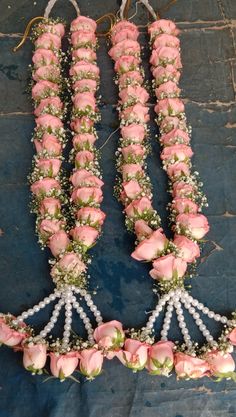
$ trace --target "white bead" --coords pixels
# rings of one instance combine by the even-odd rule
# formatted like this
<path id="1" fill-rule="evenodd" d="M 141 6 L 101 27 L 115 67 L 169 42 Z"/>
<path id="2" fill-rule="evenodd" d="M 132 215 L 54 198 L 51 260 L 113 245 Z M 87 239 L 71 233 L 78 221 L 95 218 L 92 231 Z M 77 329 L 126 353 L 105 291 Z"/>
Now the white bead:
<path id="1" fill-rule="evenodd" d="M 208 314 L 209 318 L 214 318 L 214 314 L 215 316 L 214 312 L 210 311 L 209 312 Z"/>
<path id="2" fill-rule="evenodd" d="M 214 318 L 216 322 L 217 321 L 220 321 L 221 320 L 221 316 L 219 314 L 215 314 Z"/>
<path id="3" fill-rule="evenodd" d="M 28 316 L 29 315 L 25 312 L 23 312 L 21 316 L 23 318 L 21 319 L 26 319 Z"/>
<path id="4" fill-rule="evenodd" d="M 227 317 L 223 316 L 222 318 L 221 316 L 221 322 L 224 324 L 226 324 L 228 320 Z"/>
<path id="5" fill-rule="evenodd" d="M 196 307 L 197 305 L 198 307 L 198 300 L 194 299 L 193 298 L 192 305 Z"/>
<path id="6" fill-rule="evenodd" d="M 46 305 L 44 301 L 41 301 L 39 304 L 40 309 L 46 308 L 45 307 Z"/>
<path id="7" fill-rule="evenodd" d="M 42 338 L 45 338 L 47 334 L 45 331 L 42 331 L 40 334 Z"/>
<path id="8" fill-rule="evenodd" d="M 209 308 L 208 307 L 204 307 L 202 311 L 203 311 L 204 314 L 208 314 L 209 310 Z"/>
<path id="9" fill-rule="evenodd" d="M 189 313 L 192 315 L 195 311 L 196 310 L 192 307 L 189 308 Z"/>

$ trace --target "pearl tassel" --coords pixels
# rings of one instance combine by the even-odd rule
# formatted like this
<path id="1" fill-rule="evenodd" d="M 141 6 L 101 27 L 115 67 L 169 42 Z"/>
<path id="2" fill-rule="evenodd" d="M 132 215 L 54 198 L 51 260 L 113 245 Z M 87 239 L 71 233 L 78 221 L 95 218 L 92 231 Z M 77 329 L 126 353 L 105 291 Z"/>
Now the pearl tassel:
<path id="1" fill-rule="evenodd" d="M 172 316 L 173 312 L 173 300 L 170 300 L 168 304 L 164 320 L 163 327 L 161 333 L 161 340 L 166 341 L 167 339 L 168 333 L 170 326 Z"/>
<path id="2" fill-rule="evenodd" d="M 73 306 L 76 310 L 84 324 L 88 334 L 88 338 L 89 342 L 93 343 L 94 342 L 93 333 L 93 329 L 90 320 L 87 316 L 83 309 L 77 301 L 74 301 L 73 304 Z"/>
<path id="3" fill-rule="evenodd" d="M 50 320 L 44 328 L 39 334 L 36 338 L 37 339 L 45 338 L 46 337 L 48 333 L 50 333 L 53 328 L 57 322 L 60 311 L 64 303 L 64 299 L 62 297 L 57 304 L 55 306 L 51 317 Z"/>
<path id="4" fill-rule="evenodd" d="M 183 311 L 181 306 L 181 302 L 179 300 L 175 300 L 174 302 L 174 306 L 176 310 L 177 317 L 179 324 L 179 326 L 183 335 L 184 340 L 186 345 L 189 349 L 192 347 L 192 344 L 190 336 L 186 325 L 185 320 L 183 313 Z"/>

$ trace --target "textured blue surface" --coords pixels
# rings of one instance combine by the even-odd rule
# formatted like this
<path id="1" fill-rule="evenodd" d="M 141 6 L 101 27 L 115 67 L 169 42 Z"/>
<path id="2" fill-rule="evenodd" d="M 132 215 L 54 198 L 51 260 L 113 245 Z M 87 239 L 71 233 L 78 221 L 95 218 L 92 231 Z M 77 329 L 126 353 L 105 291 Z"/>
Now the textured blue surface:
<path id="1" fill-rule="evenodd" d="M 179 0 L 164 16 L 177 20 L 182 30 L 181 40 L 184 71 L 181 81 L 188 119 L 193 128 L 194 163 L 205 183 L 204 188 L 209 200 L 209 207 L 206 211 L 211 227 L 198 270 L 199 276 L 193 282 L 192 293 L 209 307 L 224 314 L 229 314 L 236 306 L 236 258 L 235 254 L 236 214 L 236 110 L 235 102 L 236 66 L 235 34 L 236 0 Z M 30 195 L 26 177 L 30 169 L 34 150 L 30 141 L 33 124 L 30 102 L 25 91 L 28 76 L 27 67 L 31 60 L 31 45 L 29 41 L 17 54 L 12 54 L 11 49 L 18 40 L 28 20 L 34 16 L 42 14 L 46 2 L 29 0 L 0 0 L 0 129 L 1 135 L 0 158 L 1 173 L 0 180 L 0 251 L 1 255 L 0 270 L 1 281 L 0 310 L 17 314 L 47 295 L 53 287 L 50 279 L 48 265 L 48 253 L 40 251 L 34 231 L 34 216 L 29 213 L 28 206 Z M 236 417 L 236 385 L 229 380 L 217 384 L 208 379 L 176 383 L 175 377 L 163 378 L 148 376 L 145 372 L 134 374 L 114 360 L 106 363 L 103 374 L 91 383 L 81 379 L 79 384 L 69 380 L 61 384 L 54 378 L 43 384 L 45 377 L 33 377 L 21 367 L 21 354 L 15 354 L 5 347 L 0 350 L 0 417 L 200 417 Z M 95 299 L 105 318 L 121 320 L 125 326 L 142 326 L 146 318 L 145 311 L 151 310 L 155 304 L 151 281 L 148 277 L 148 267 L 131 259 L 129 255 L 133 246 L 133 237 L 125 231 L 121 207 L 112 195 L 115 175 L 115 162 L 114 155 L 118 138 L 116 133 L 102 151 L 102 167 L 105 181 L 103 209 L 108 213 L 103 235 L 93 251 L 94 258 L 91 267 L 91 289 L 97 288 Z M 113 83 L 113 65 L 107 55 L 107 42 L 102 37 L 98 54 L 102 68 L 101 103 L 102 121 L 98 127 L 100 146 L 118 125 L 116 110 L 117 93 Z M 149 159 L 149 170 L 155 189 L 155 206 L 162 216 L 165 229 L 167 225 L 165 206 L 169 199 L 166 193 L 166 177 L 161 168 L 158 145 L 155 141 L 155 129 L 152 125 L 152 142 L 153 152 Z M 119 2 L 114 0 L 80 0 L 82 12 L 96 18 L 108 11 L 117 11 Z M 68 22 L 75 16 L 72 7 L 66 0 L 59 1 L 54 13 L 64 17 Z M 140 7 L 137 22 L 145 24 L 147 17 L 145 10 Z M 162 8 L 168 1 L 159 0 L 158 5 Z M 47 318 L 42 315 L 39 322 Z M 148 38 L 142 34 L 142 41 Z M 219 333 L 217 325 L 214 332 Z M 149 56 L 146 49 L 144 56 Z"/>

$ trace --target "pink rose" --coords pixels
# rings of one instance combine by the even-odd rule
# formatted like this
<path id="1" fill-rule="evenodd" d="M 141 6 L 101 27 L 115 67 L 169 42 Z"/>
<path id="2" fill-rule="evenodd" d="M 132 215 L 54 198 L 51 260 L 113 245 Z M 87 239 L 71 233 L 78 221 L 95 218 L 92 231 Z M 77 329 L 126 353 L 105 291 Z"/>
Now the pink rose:
<path id="1" fill-rule="evenodd" d="M 124 161 L 128 162 L 130 158 L 137 157 L 138 157 L 141 159 L 142 159 L 145 153 L 145 148 L 142 146 L 138 144 L 132 144 L 125 147 L 123 147 L 121 151 L 124 159 Z"/>
<path id="2" fill-rule="evenodd" d="M 96 53 L 92 50 L 94 49 L 88 48 L 79 48 L 77 49 L 72 51 L 72 59 L 76 61 L 82 60 L 90 62 L 92 62 L 96 60 Z"/>
<path id="3" fill-rule="evenodd" d="M 154 66 L 156 67 L 160 65 L 166 64 L 170 64 L 174 66 L 178 69 L 182 68 L 180 54 L 179 50 L 175 48 L 162 46 L 157 48 L 152 51 L 151 57 L 149 62 Z"/>
<path id="4" fill-rule="evenodd" d="M 41 201 L 39 210 L 40 214 L 44 216 L 45 215 L 57 216 L 60 213 L 61 209 L 61 204 L 59 199 L 51 197 L 46 197 Z"/>
<path id="5" fill-rule="evenodd" d="M 146 90 L 146 89 L 140 86 L 128 86 L 128 87 L 121 90 L 119 94 L 120 99 L 121 99 L 123 104 L 130 101 L 135 100 L 135 102 L 140 102 L 138 103 L 144 104 L 148 101 L 149 95 Z"/>
<path id="6" fill-rule="evenodd" d="M 133 23 L 127 20 L 123 19 L 116 23 L 112 28 L 111 32 L 112 36 L 113 36 L 118 33 L 122 31 L 123 30 L 130 30 L 136 33 L 138 32 L 138 30 L 137 26 Z"/>
<path id="7" fill-rule="evenodd" d="M 177 352 L 174 356 L 175 356 L 175 371 L 176 373 L 178 378 L 195 379 L 201 378 L 205 376 L 209 376 L 209 373 L 210 369 L 208 364 L 207 361 L 202 359 L 185 354 L 181 352 Z"/>
<path id="8" fill-rule="evenodd" d="M 47 348 L 46 344 L 39 343 L 37 344 L 33 344 L 31 343 L 27 345 L 25 344 L 23 348 L 23 364 L 26 370 L 35 371 L 42 369 L 45 366 L 47 358 Z"/>
<path id="9" fill-rule="evenodd" d="M 181 258 L 177 258 L 174 254 L 170 254 L 169 255 L 163 256 L 158 259 L 154 260 L 153 264 L 152 264 L 154 269 L 150 270 L 150 274 L 153 279 L 162 280 L 170 280 L 176 277 L 181 278 L 183 277 L 186 271 L 187 267 L 187 263 L 183 260 Z"/>
<path id="10" fill-rule="evenodd" d="M 159 85 L 166 82 L 171 81 L 178 83 L 180 78 L 180 73 L 173 65 L 169 64 L 168 64 L 164 67 L 162 66 L 152 67 L 152 74 L 155 79 L 156 84 Z"/>
<path id="11" fill-rule="evenodd" d="M 122 325 L 119 321 L 114 320 L 100 325 L 95 329 L 93 336 L 100 349 L 116 349 L 122 347 L 124 342 L 125 336 Z"/>
<path id="12" fill-rule="evenodd" d="M 135 371 L 142 370 L 145 366 L 147 361 L 148 355 L 148 344 L 134 339 L 126 339 L 125 342 L 124 346 L 124 350 L 121 350 L 116 353 L 117 358 L 120 360 L 122 364 Z"/>
<path id="13" fill-rule="evenodd" d="M 76 241 L 84 245 L 88 248 L 92 246 L 96 240 L 99 234 L 97 230 L 93 227 L 85 225 L 86 226 L 77 226 L 69 232 L 72 236 L 74 241 Z"/>
<path id="14" fill-rule="evenodd" d="M 86 116 L 82 116 L 84 117 L 72 119 L 73 120 L 70 125 L 72 130 L 73 130 L 77 133 L 86 133 L 90 132 L 93 127 L 94 123 L 95 122 L 88 117 Z"/>
<path id="15" fill-rule="evenodd" d="M 96 37 L 94 32 L 87 30 L 76 30 L 78 31 L 74 31 L 71 36 L 71 41 L 72 45 L 74 48 L 78 48 L 85 45 L 89 45 L 87 44 L 94 46 L 96 45 Z"/>
<path id="16" fill-rule="evenodd" d="M 60 230 L 54 234 L 49 238 L 48 246 L 50 249 L 54 257 L 57 257 L 62 253 L 69 247 L 70 243 L 70 241 L 67 234 L 64 230 Z"/>
<path id="17" fill-rule="evenodd" d="M 119 86 L 121 89 L 126 87 L 129 85 L 140 85 L 142 84 L 144 79 L 143 78 L 142 73 L 141 75 L 139 71 L 132 70 L 128 71 L 119 76 Z"/>
<path id="18" fill-rule="evenodd" d="M 190 146 L 185 145 L 181 144 L 177 144 L 175 145 L 169 146 L 164 148 L 161 154 L 161 159 L 164 160 L 170 160 L 174 159 L 176 161 L 186 161 L 186 159 L 192 158 L 193 152 Z"/>
<path id="19" fill-rule="evenodd" d="M 51 220 L 47 219 L 43 219 L 39 224 L 38 227 L 40 235 L 46 240 L 51 236 L 59 231 L 64 229 L 65 225 L 66 224 L 62 221 L 56 220 L 55 219 Z"/>
<path id="20" fill-rule="evenodd" d="M 80 256 L 73 252 L 71 252 L 63 255 L 63 256 L 54 266 L 51 271 L 51 275 L 53 278 L 57 278 L 57 272 L 58 268 L 60 270 L 60 274 L 70 274 L 75 278 L 76 278 L 82 274 L 87 268 L 85 264 L 80 258 Z"/>
<path id="21" fill-rule="evenodd" d="M 91 226 L 96 227 L 96 226 L 100 226 L 103 224 L 106 217 L 105 213 L 101 210 L 97 208 L 88 207 L 84 207 L 77 211 L 76 216 L 78 221 L 85 222 Z"/>
<path id="22" fill-rule="evenodd" d="M 42 114 L 43 114 L 44 109 L 50 106 L 51 107 L 54 109 L 54 108 L 58 111 L 59 111 L 63 108 L 63 104 L 60 99 L 59 97 L 51 97 L 43 99 L 42 99 L 37 107 L 35 108 L 34 113 L 35 116 L 38 117 Z M 45 111 L 45 113 L 50 113 L 46 111 Z"/>
<path id="23" fill-rule="evenodd" d="M 35 72 L 33 72 L 32 78 L 36 81 L 45 80 L 53 82 L 59 81 L 60 79 L 60 68 L 54 65 L 47 65 L 42 67 L 37 68 Z"/>
<path id="24" fill-rule="evenodd" d="M 115 33 L 112 33 L 111 40 L 113 45 L 114 45 L 128 39 L 131 40 L 136 41 L 138 37 L 139 33 L 137 28 L 133 29 L 123 29 Z"/>
<path id="25" fill-rule="evenodd" d="M 235 363 L 233 358 L 230 353 L 225 353 L 221 351 L 217 350 L 213 350 L 210 352 L 206 353 L 205 357 L 204 358 L 207 362 L 213 375 L 220 377 L 220 376 L 224 377 L 230 376 L 230 374 L 234 372 L 235 368 Z"/>
<path id="26" fill-rule="evenodd" d="M 97 88 L 97 81 L 93 79 L 83 78 L 85 79 L 78 80 L 73 84 L 73 88 L 75 92 L 83 92 L 88 91 L 94 93 L 96 93 L 95 92 Z"/>
<path id="27" fill-rule="evenodd" d="M 198 240 L 203 238 L 208 232 L 209 230 L 209 226 L 207 218 L 204 215 L 200 214 L 182 213 L 184 214 L 179 214 L 176 218 L 176 223 L 178 223 L 183 229 L 188 231 L 191 235 L 193 238 Z"/>
<path id="28" fill-rule="evenodd" d="M 146 123 L 148 122 L 150 118 L 148 112 L 149 114 L 149 110 L 148 107 L 144 106 L 143 105 L 138 103 L 132 106 L 126 108 L 122 110 L 122 112 L 120 114 L 121 119 L 130 123 Z"/>
<path id="29" fill-rule="evenodd" d="M 173 368 L 174 362 L 174 356 L 173 351 L 174 343 L 170 341 L 160 341 L 150 346 L 148 353 L 148 359 L 146 367 L 150 374 L 155 375 L 163 375 L 167 376 Z"/>
<path id="30" fill-rule="evenodd" d="M 54 129 L 59 129 L 63 128 L 63 124 L 60 118 L 53 116 L 49 114 L 45 114 L 40 116 L 36 119 L 35 120 L 38 129 L 40 127 Z"/>
<path id="31" fill-rule="evenodd" d="M 135 124 L 131 124 L 127 126 L 123 126 L 121 129 L 121 135 L 123 139 L 127 140 L 131 140 L 134 142 L 141 143 L 143 140 L 146 134 L 146 131 L 144 126 L 143 125 Z"/>
<path id="32" fill-rule="evenodd" d="M 43 33 L 36 39 L 35 43 L 35 47 L 38 48 L 57 50 L 59 50 L 61 47 L 61 38 L 55 34 L 51 33 Z"/>
<path id="33" fill-rule="evenodd" d="M 183 198 L 185 197 L 190 199 L 195 191 L 194 187 L 190 184 L 183 182 L 185 181 L 181 181 L 179 182 L 175 182 L 173 185 L 173 190 L 172 194 L 174 198 Z"/>
<path id="34" fill-rule="evenodd" d="M 103 195 L 102 190 L 96 187 L 81 187 L 83 188 L 76 189 L 73 191 L 71 197 L 73 202 L 79 205 L 87 205 L 91 203 L 101 203 L 103 199 Z"/>
<path id="35" fill-rule="evenodd" d="M 40 180 L 39 180 L 32 184 L 30 188 L 32 193 L 39 197 L 46 195 L 54 190 L 60 190 L 60 183 L 56 180 L 52 178 L 44 178 Z"/>
<path id="36" fill-rule="evenodd" d="M 95 111 L 96 107 L 96 101 L 94 95 L 90 92 L 85 92 L 81 93 L 78 93 L 72 98 L 75 110 L 76 109 L 82 110 L 86 110 L 87 108 L 90 110 Z"/>
<path id="37" fill-rule="evenodd" d="M 141 177 L 143 176 L 144 172 L 141 165 L 137 164 L 125 164 L 120 168 L 122 168 L 122 172 L 123 180 L 128 180 L 132 178 Z"/>
<path id="38" fill-rule="evenodd" d="M 160 128 L 161 132 L 163 132 L 167 133 L 174 129 L 188 130 L 187 129 L 187 128 L 185 120 L 181 120 L 177 117 L 170 116 L 166 116 L 161 122 L 160 124 Z M 167 100 L 179 100 L 177 99 L 164 99 Z"/>
<path id="39" fill-rule="evenodd" d="M 146 197 L 142 197 L 141 199 L 135 200 L 130 203 L 125 209 L 125 211 L 128 217 L 133 217 L 140 216 L 144 213 L 148 212 L 148 211 L 152 210 L 152 208 L 151 201 Z"/>
<path id="40" fill-rule="evenodd" d="M 137 70 L 139 68 L 140 58 L 138 58 L 130 55 L 128 56 L 121 56 L 115 63 L 114 70 L 119 73 L 124 73 Z"/>
<path id="41" fill-rule="evenodd" d="M 187 213 L 197 213 L 199 209 L 198 205 L 191 200 L 192 199 L 184 198 L 175 198 L 173 201 L 171 208 L 178 214 Z"/>
<path id="42" fill-rule="evenodd" d="M 74 372 L 78 365 L 79 360 L 78 357 L 78 352 L 74 352 L 70 352 L 65 354 L 60 354 L 52 352 L 50 352 L 50 368 L 52 375 L 58 378 L 63 381 L 65 378 L 69 376 Z"/>
<path id="43" fill-rule="evenodd" d="M 176 36 L 179 34 L 179 31 L 176 26 L 174 22 L 170 20 L 164 19 L 160 19 L 155 21 L 148 27 L 148 33 L 150 34 L 151 38 L 155 38 L 158 35 L 163 33 L 171 35 Z"/>
<path id="44" fill-rule="evenodd" d="M 179 141 L 181 141 L 183 144 L 188 145 L 190 141 L 190 138 L 187 132 L 184 131 L 179 129 L 174 129 L 169 132 L 170 133 L 165 134 L 160 137 L 160 142 L 161 142 L 163 146 L 170 146 L 178 142 Z"/>
<path id="45" fill-rule="evenodd" d="M 167 99 L 160 100 L 156 106 L 155 106 L 154 110 L 159 116 L 159 113 L 162 117 L 178 115 L 185 112 L 185 107 L 183 101 L 178 98 L 165 98 Z"/>
<path id="46" fill-rule="evenodd" d="M 43 151 L 44 150 L 46 150 L 48 154 L 55 157 L 60 155 L 62 150 L 62 146 L 58 139 L 54 136 L 47 133 L 45 133 L 43 134 L 41 142 L 36 140 L 35 138 L 34 142 L 36 147 L 37 152 L 39 153 Z"/>
<path id="47" fill-rule="evenodd" d="M 53 23 L 49 24 L 51 23 L 46 24 L 42 22 L 40 22 L 40 29 L 42 29 L 42 31 L 52 33 L 62 38 L 63 37 L 65 33 L 65 29 L 63 24 L 61 23 L 56 23 L 58 24 Z"/>
<path id="48" fill-rule="evenodd" d="M 79 168 L 83 168 L 89 166 L 89 165 L 93 160 L 94 162 L 94 156 L 93 152 L 88 151 L 84 150 L 82 151 L 77 152 L 75 160 L 76 167 Z"/>
<path id="49" fill-rule="evenodd" d="M 90 31 L 95 32 L 97 27 L 96 21 L 90 18 L 83 16 L 80 15 L 80 16 L 75 19 L 71 22 L 70 30 L 73 32 L 73 31 L 82 30 L 86 30 Z"/>
<path id="50" fill-rule="evenodd" d="M 32 58 L 35 68 L 39 68 L 39 67 L 43 66 L 54 65 L 52 64 L 58 65 L 59 63 L 58 59 L 54 52 L 50 50 L 44 49 L 37 49 L 34 53 Z"/>
<path id="51" fill-rule="evenodd" d="M 176 83 L 170 80 L 162 84 L 157 88 L 155 90 L 155 94 L 158 99 L 168 98 L 177 97 L 180 95 L 181 90 Z"/>
<path id="52" fill-rule="evenodd" d="M 87 186 L 85 187 L 92 186 L 101 188 L 104 184 L 102 180 L 101 180 L 92 173 L 89 171 L 85 169 L 80 169 L 76 171 L 75 171 L 73 175 L 70 178 L 70 180 L 75 188 L 80 187 Z"/>
<path id="53" fill-rule="evenodd" d="M 176 245 L 180 252 L 179 256 L 186 262 L 190 263 L 200 256 L 200 251 L 199 247 L 197 243 L 189 239 L 185 236 L 179 235 L 175 235 L 173 243 Z"/>
<path id="54" fill-rule="evenodd" d="M 160 47 L 170 47 L 177 48 L 177 50 L 180 46 L 180 39 L 175 36 L 167 34 L 162 34 L 157 37 L 156 38 L 153 44 L 153 48 L 156 49 Z"/>
<path id="55" fill-rule="evenodd" d="M 79 353 L 80 357 L 80 370 L 83 375 L 90 379 L 92 379 L 100 374 L 102 369 L 103 361 L 103 356 L 102 352 L 94 348 L 89 348 L 91 349 L 85 349 L 83 350 Z"/>
<path id="56" fill-rule="evenodd" d="M 47 176 L 50 177 L 56 177 L 59 173 L 61 165 L 61 160 L 59 159 L 53 158 L 55 159 L 43 159 L 43 158 L 37 160 L 36 165 L 41 175 Z"/>
<path id="57" fill-rule="evenodd" d="M 150 261 L 153 259 L 157 258 L 166 248 L 168 244 L 168 240 L 164 234 L 163 233 L 163 229 L 159 229 L 155 230 L 150 236 L 143 240 L 137 245 L 135 250 L 131 255 L 133 258 L 139 261 Z"/>
<path id="58" fill-rule="evenodd" d="M 34 100 L 38 100 L 47 96 L 50 96 L 59 94 L 59 86 L 56 84 L 52 82 L 44 80 L 41 80 L 35 84 L 32 89 L 32 97 Z"/>
<path id="59" fill-rule="evenodd" d="M 138 239 L 138 240 L 142 240 L 142 239 L 150 236 L 153 232 L 153 231 L 144 220 L 140 219 L 142 220 L 137 220 L 135 223 L 135 233 Z"/>
<path id="60" fill-rule="evenodd" d="M 86 78 L 94 78 L 98 78 L 99 76 L 100 71 L 98 66 L 96 64 L 85 62 L 87 61 L 79 61 L 70 68 L 70 73 L 69 71 L 70 76 L 81 76 L 79 77 L 83 78 L 82 76 L 86 74 Z M 91 73 L 91 77 L 90 76 Z"/>
<path id="61" fill-rule="evenodd" d="M 85 134 L 79 134 L 74 136 L 73 139 L 73 146 L 76 150 L 80 150 L 83 149 L 88 146 L 88 147 L 93 146 L 94 142 L 95 144 L 96 138 L 94 134 L 83 133 Z"/>
<path id="62" fill-rule="evenodd" d="M 122 41 L 121 41 L 115 45 L 110 49 L 108 53 L 113 60 L 116 61 L 122 56 L 125 56 L 132 55 L 136 56 L 140 54 L 140 47 L 139 43 L 135 40 L 126 39 Z"/>
<path id="63" fill-rule="evenodd" d="M 18 330 L 18 331 L 13 329 L 8 325 L 5 322 L 5 321 L 4 317 L 0 317 L 0 343 L 1 343 L 10 347 L 13 347 L 21 344 L 21 343 L 27 336 L 27 334 L 23 332 L 23 327 L 26 325 L 22 324 L 22 331 Z"/>
<path id="64" fill-rule="evenodd" d="M 230 341 L 232 345 L 236 346 L 236 328 L 234 328 L 227 336 Z"/>
<path id="65" fill-rule="evenodd" d="M 142 191 L 142 189 L 139 184 L 136 180 L 131 180 L 127 182 L 125 182 L 122 184 L 124 192 L 124 198 L 129 198 L 127 199 L 133 200 L 139 196 L 139 195 Z"/>
<path id="66" fill-rule="evenodd" d="M 169 177 L 176 180 L 178 178 L 184 176 L 186 177 L 190 175 L 190 169 L 188 164 L 184 162 L 176 162 L 176 163 L 168 165 L 167 169 L 167 173 Z"/>

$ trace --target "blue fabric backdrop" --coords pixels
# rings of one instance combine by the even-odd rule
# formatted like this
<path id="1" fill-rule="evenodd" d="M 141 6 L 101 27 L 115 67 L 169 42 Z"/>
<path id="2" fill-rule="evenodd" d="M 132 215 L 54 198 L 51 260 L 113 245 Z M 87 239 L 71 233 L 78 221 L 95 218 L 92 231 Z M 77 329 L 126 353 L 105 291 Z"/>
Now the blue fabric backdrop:
<path id="1" fill-rule="evenodd" d="M 175 19 L 182 31 L 181 38 L 184 70 L 181 82 L 189 122 L 193 128 L 194 163 L 205 183 L 204 188 L 209 200 L 209 207 L 206 211 L 211 227 L 198 270 L 198 278 L 193 280 L 192 293 L 209 307 L 226 315 L 235 308 L 236 292 L 235 271 L 236 265 L 235 246 L 236 224 L 236 141 L 235 70 L 236 0 L 178 0 L 174 6 L 165 13 L 164 17 Z M 1 137 L 0 156 L 1 171 L 0 182 L 0 267 L 1 277 L 0 310 L 17 314 L 46 296 L 53 288 L 49 275 L 48 252 L 40 250 L 34 230 L 34 216 L 30 215 L 28 206 L 30 195 L 26 177 L 30 170 L 34 151 L 30 139 L 34 124 L 26 89 L 32 47 L 29 40 L 16 55 L 11 52 L 28 22 L 33 16 L 42 15 L 46 2 L 27 0 L 0 0 L 0 133 Z M 21 366 L 21 354 L 15 354 L 9 349 L 2 347 L 0 353 L 0 417 L 198 417 L 221 417 L 236 416 L 236 385 L 230 381 L 215 383 L 209 379 L 176 383 L 175 377 L 165 378 L 148 376 L 145 372 L 134 374 L 115 360 L 106 363 L 103 374 L 92 383 L 81 378 L 79 383 L 68 380 L 62 384 L 53 378 L 44 384 L 45 377 L 33 377 Z M 112 195 L 115 176 L 115 163 L 114 154 L 119 136 L 117 133 L 102 150 L 102 167 L 105 181 L 103 209 L 108 213 L 103 235 L 93 251 L 94 258 L 91 267 L 91 289 L 97 289 L 96 302 L 106 319 L 119 319 L 127 326 L 142 326 L 146 319 L 146 313 L 154 307 L 156 298 L 152 291 L 152 283 L 148 276 L 148 267 L 130 259 L 134 239 L 125 229 L 121 207 Z M 100 38 L 98 54 L 101 69 L 101 106 L 102 119 L 98 127 L 100 146 L 118 125 L 116 109 L 117 92 L 113 82 L 113 65 L 107 54 L 108 46 L 105 38 Z M 155 191 L 154 204 L 162 216 L 165 230 L 167 223 L 165 207 L 168 201 L 166 190 L 166 177 L 161 168 L 159 157 L 159 147 L 155 140 L 156 129 L 153 124 L 151 141 L 153 151 L 149 159 L 149 170 Z M 119 0 L 80 0 L 81 12 L 96 19 L 108 11 L 113 12 L 119 8 Z M 60 0 L 52 15 L 64 17 L 68 22 L 75 16 L 71 3 Z M 147 12 L 141 7 L 135 21 L 144 25 L 147 21 Z M 148 57 L 147 38 L 145 33 L 140 37 L 145 46 L 143 53 L 144 59 Z M 152 1 L 154 8 L 166 5 L 166 0 Z M 193 327 L 193 333 L 200 341 L 200 336 Z M 37 324 L 42 323 L 46 316 L 41 316 Z M 219 329 L 216 325 L 214 333 L 219 334 Z"/>

